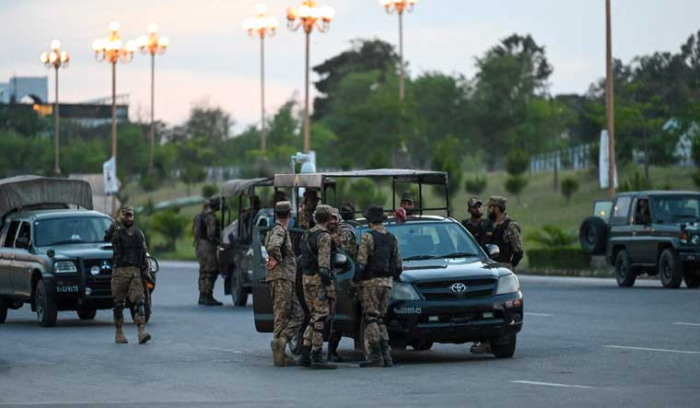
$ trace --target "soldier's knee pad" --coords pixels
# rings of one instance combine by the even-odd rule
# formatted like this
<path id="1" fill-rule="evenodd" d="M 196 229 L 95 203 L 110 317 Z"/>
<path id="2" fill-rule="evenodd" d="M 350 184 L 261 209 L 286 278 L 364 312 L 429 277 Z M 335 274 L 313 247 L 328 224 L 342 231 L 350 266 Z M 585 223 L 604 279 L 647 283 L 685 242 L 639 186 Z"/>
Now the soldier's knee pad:
<path id="1" fill-rule="evenodd" d="M 139 315 L 144 316 L 145 316 L 146 313 L 145 308 L 145 301 L 143 297 L 139 297 L 136 303 L 135 308 L 136 306 L 136 311 Z"/>

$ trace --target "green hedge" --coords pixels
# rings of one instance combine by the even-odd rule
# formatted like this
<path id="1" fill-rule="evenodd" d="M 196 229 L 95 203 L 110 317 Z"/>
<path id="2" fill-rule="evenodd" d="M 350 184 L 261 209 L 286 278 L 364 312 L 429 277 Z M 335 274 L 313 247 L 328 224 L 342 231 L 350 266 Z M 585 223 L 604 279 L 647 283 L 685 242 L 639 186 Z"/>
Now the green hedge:
<path id="1" fill-rule="evenodd" d="M 529 266 L 533 268 L 575 269 L 590 269 L 591 259 L 590 255 L 584 253 L 580 248 L 570 247 L 565 248 L 545 248 L 531 249 L 526 252 L 529 262 Z"/>

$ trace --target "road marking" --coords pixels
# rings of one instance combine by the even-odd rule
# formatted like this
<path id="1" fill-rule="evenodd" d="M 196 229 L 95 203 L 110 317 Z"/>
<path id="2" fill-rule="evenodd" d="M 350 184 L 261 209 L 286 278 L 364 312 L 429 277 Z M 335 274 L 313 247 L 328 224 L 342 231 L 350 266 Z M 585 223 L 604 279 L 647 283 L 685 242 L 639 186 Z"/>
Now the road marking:
<path id="1" fill-rule="evenodd" d="M 628 350 L 643 351 L 662 352 L 682 354 L 700 355 L 700 351 L 690 351 L 682 350 L 662 349 L 655 348 L 633 347 L 627 346 L 609 345 L 605 345 L 604 347 L 608 348 Z"/>
<path id="2" fill-rule="evenodd" d="M 678 322 L 673 323 L 676 325 L 691 326 L 696 327 L 700 327 L 700 323 L 696 323 Z"/>
<path id="3" fill-rule="evenodd" d="M 565 384 L 553 383 L 540 382 L 528 381 L 510 381 L 513 383 L 524 384 L 528 385 L 545 386 L 563 388 L 589 389 L 594 388 L 590 386 Z"/>
<path id="4" fill-rule="evenodd" d="M 243 354 L 243 351 L 230 349 L 215 347 L 200 345 L 195 345 L 195 347 L 216 351 L 228 352 L 236 354 Z"/>
<path id="5" fill-rule="evenodd" d="M 525 316 L 536 316 L 547 317 L 551 317 L 554 315 L 550 314 L 538 313 L 525 312 Z"/>

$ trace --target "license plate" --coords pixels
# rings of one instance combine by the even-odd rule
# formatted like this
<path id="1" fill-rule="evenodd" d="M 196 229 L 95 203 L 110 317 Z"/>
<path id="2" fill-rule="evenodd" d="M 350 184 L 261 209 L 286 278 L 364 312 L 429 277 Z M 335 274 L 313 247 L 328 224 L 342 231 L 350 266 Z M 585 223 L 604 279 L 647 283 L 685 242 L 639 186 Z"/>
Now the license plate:
<path id="1" fill-rule="evenodd" d="M 76 284 L 72 286 L 57 286 L 56 291 L 58 293 L 77 293 L 79 292 L 79 288 Z"/>

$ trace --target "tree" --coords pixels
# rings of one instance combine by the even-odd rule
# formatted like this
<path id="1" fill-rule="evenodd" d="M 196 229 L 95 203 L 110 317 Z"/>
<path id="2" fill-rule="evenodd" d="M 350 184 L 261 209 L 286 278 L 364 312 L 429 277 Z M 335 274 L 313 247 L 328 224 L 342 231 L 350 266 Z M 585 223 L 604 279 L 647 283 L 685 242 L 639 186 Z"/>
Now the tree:
<path id="1" fill-rule="evenodd" d="M 234 122 L 230 115 L 224 111 L 219 107 L 211 107 L 206 103 L 194 104 L 190 112 L 190 116 L 185 126 L 188 137 L 203 137 L 211 141 L 216 142 L 229 139 Z"/>
<path id="2" fill-rule="evenodd" d="M 166 251 L 170 251 L 174 250 L 178 239 L 184 236 L 186 226 L 190 220 L 186 217 L 180 215 L 177 210 L 166 210 L 154 214 L 150 217 L 148 225 L 150 229 L 164 237 L 166 241 L 164 249 Z"/>
<path id="3" fill-rule="evenodd" d="M 437 143 L 433 153 L 432 160 L 434 169 L 448 173 L 449 186 L 449 195 L 452 199 L 458 192 L 462 183 L 463 173 L 460 164 L 460 156 L 457 154 L 459 142 L 454 136 L 448 136 L 445 140 Z"/>
<path id="4" fill-rule="evenodd" d="M 487 177 L 482 175 L 476 175 L 471 178 L 466 180 L 465 185 L 465 189 L 468 193 L 479 196 L 486 188 L 488 183 Z"/>
<path id="5" fill-rule="evenodd" d="M 528 170 L 530 163 L 530 157 L 523 149 L 513 148 L 507 156 L 505 165 L 508 176 L 505 183 L 505 189 L 510 193 L 515 195 L 520 202 L 520 194 L 528 184 L 528 180 L 523 174 Z"/>

